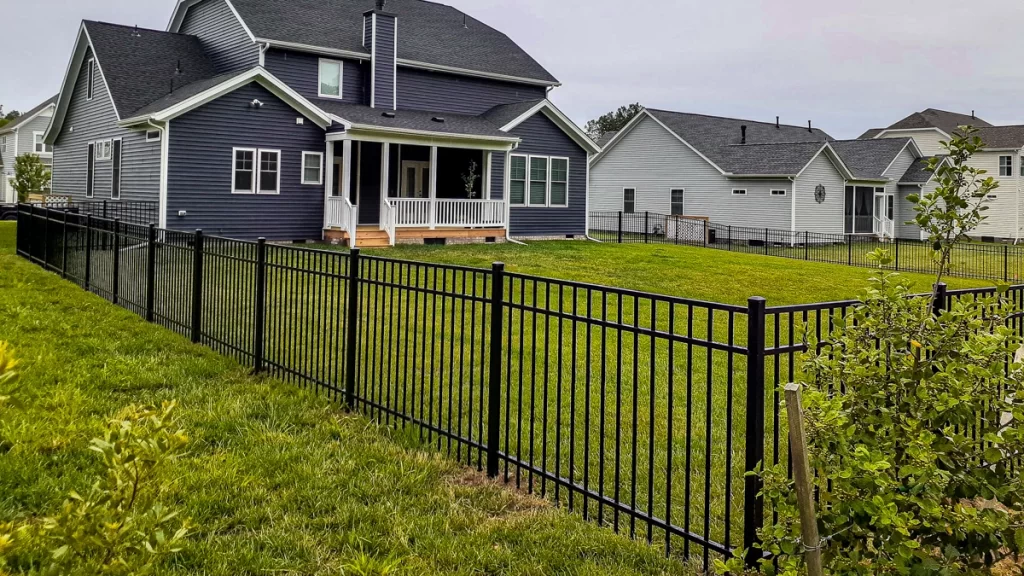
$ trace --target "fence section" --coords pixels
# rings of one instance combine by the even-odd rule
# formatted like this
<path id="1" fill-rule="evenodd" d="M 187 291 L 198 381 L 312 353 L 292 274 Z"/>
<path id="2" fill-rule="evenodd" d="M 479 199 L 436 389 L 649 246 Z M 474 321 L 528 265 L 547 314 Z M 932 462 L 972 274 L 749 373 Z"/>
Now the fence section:
<path id="1" fill-rule="evenodd" d="M 867 259 L 867 254 L 877 248 L 887 249 L 893 259 L 889 270 L 933 274 L 938 270 L 930 244 L 919 240 L 901 239 L 881 239 L 873 235 L 828 234 L 714 224 L 705 220 L 651 213 L 594 212 L 590 214 L 590 235 L 604 242 L 687 245 L 759 255 L 774 256 L 815 262 L 874 268 L 878 265 Z M 953 249 L 950 274 L 954 276 L 1015 283 L 1024 282 L 1024 249 L 1008 244 L 973 242 L 956 245 Z"/>

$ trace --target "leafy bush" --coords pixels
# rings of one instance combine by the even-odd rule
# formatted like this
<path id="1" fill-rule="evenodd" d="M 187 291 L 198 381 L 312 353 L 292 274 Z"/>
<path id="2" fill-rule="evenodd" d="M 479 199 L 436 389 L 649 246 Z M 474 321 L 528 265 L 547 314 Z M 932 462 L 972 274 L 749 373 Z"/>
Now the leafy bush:
<path id="1" fill-rule="evenodd" d="M 33 154 L 26 154 L 15 158 L 15 177 L 13 181 L 13 188 L 17 192 L 18 202 L 26 202 L 30 195 L 40 195 L 49 193 L 51 184 L 51 171 L 45 166 L 40 158 Z"/>
<path id="2" fill-rule="evenodd" d="M 155 567 L 161 559 L 180 550 L 188 534 L 188 525 L 161 501 L 168 487 L 160 472 L 165 465 L 181 455 L 187 443 L 187 436 L 175 424 L 173 416 L 176 405 L 169 401 L 160 407 L 128 407 L 113 421 L 104 437 L 93 440 L 90 448 L 102 457 L 104 472 L 84 495 L 72 492 L 56 516 L 0 526 L 0 574 L 4 568 L 13 573 L 51 575 L 142 575 L 155 573 Z"/>
<path id="3" fill-rule="evenodd" d="M 900 275 L 880 271 L 858 305 L 821 341 L 809 340 L 809 352 L 802 357 L 798 380 L 804 385 L 806 431 L 815 487 L 819 494 L 818 519 L 825 572 L 832 575 L 919 574 L 989 574 L 1000 563 L 1017 563 L 1024 550 L 1024 365 L 1020 361 L 1023 342 L 1014 326 L 1019 308 L 1005 298 L 1005 287 L 992 296 L 941 301 L 939 288 L 929 297 L 913 297 Z M 949 159 L 931 164 L 940 185 L 933 193 L 911 199 L 916 205 L 916 223 L 929 234 L 942 280 L 952 247 L 971 233 L 984 218 L 982 201 L 997 183 L 967 163 L 983 144 L 967 129 L 947 144 Z M 804 571 L 796 494 L 785 464 L 762 469 L 764 501 L 778 513 L 778 522 L 760 532 L 765 550 L 774 557 L 761 564 L 762 573 L 794 576 Z M 888 252 L 879 249 L 868 256 L 882 267 L 891 263 Z M 741 574 L 743 565 L 738 558 L 717 566 Z"/>

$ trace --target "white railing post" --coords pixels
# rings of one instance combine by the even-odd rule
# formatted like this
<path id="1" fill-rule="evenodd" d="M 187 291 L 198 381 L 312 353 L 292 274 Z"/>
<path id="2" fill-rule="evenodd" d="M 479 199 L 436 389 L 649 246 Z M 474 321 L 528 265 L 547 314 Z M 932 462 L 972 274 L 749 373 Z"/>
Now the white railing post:
<path id="1" fill-rule="evenodd" d="M 436 181 L 438 166 L 438 147 L 432 146 L 430 150 L 429 189 L 430 209 L 429 207 L 430 214 L 429 227 L 431 230 L 435 229 L 437 224 Z"/>

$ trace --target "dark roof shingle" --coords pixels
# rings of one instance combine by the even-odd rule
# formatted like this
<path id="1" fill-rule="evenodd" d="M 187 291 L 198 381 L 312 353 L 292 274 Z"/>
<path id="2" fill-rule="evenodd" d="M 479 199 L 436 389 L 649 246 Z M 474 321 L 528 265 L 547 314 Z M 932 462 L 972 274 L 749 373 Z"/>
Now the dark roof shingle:
<path id="1" fill-rule="evenodd" d="M 717 152 L 718 161 L 716 163 L 722 168 L 734 174 L 770 176 L 792 176 L 798 174 L 825 147 L 825 141 L 819 142 L 802 142 L 730 145 L 719 148 Z"/>
<path id="2" fill-rule="evenodd" d="M 951 135 L 958 127 L 966 125 L 977 127 L 988 127 L 992 125 L 981 119 L 970 115 L 928 108 L 923 111 L 914 113 L 890 126 L 887 130 L 926 128 L 938 128 Z"/>
<path id="3" fill-rule="evenodd" d="M 85 25 L 115 106 L 121 118 L 131 117 L 137 111 L 183 87 L 216 76 L 215 68 L 204 51 L 198 38 L 193 36 L 91 21 L 85 21 Z"/>
<path id="4" fill-rule="evenodd" d="M 398 16 L 398 58 L 437 65 L 555 83 L 556 79 L 517 44 L 504 34 L 450 6 L 423 0 L 388 0 L 384 11 Z M 362 42 L 364 13 L 375 8 L 375 0 L 234 0 L 233 5 L 255 36 L 259 38 L 369 54 Z"/>
<path id="5" fill-rule="evenodd" d="M 496 106 L 485 112 L 481 116 L 499 127 L 505 126 L 544 100 L 535 99 L 526 101 L 500 105 Z"/>
<path id="6" fill-rule="evenodd" d="M 56 101 L 58 96 L 53 96 L 27 112 L 23 113 L 17 118 L 0 128 L 0 133 L 7 133 L 12 131 L 29 120 L 47 107 L 53 105 Z"/>
<path id="7" fill-rule="evenodd" d="M 929 169 L 929 162 L 934 158 L 944 158 L 941 156 L 935 157 L 924 157 L 919 159 L 910 166 L 905 174 L 899 179 L 899 183 L 906 184 L 926 184 L 931 180 L 934 174 Z"/>
<path id="8" fill-rule="evenodd" d="M 885 177 L 885 171 L 908 144 L 912 140 L 909 138 L 884 138 L 880 139 L 835 141 L 831 144 L 843 162 L 856 178 L 871 179 L 881 179 Z"/>

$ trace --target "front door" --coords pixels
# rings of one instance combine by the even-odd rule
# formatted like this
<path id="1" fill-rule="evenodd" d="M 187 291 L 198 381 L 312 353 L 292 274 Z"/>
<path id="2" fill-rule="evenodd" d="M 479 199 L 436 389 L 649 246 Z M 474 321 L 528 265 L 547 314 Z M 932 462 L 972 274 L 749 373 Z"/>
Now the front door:
<path id="1" fill-rule="evenodd" d="M 428 162 L 406 160 L 402 162 L 402 171 L 401 194 L 401 198 L 425 198 L 429 196 L 430 163 Z"/>

